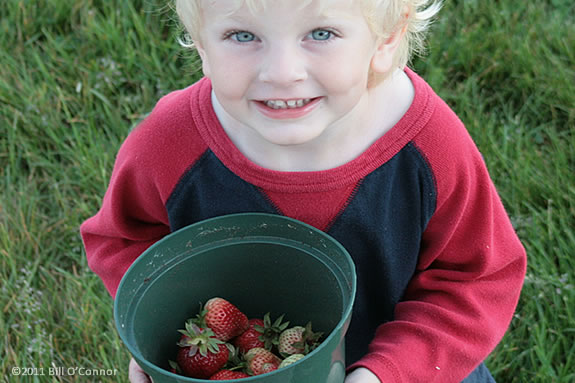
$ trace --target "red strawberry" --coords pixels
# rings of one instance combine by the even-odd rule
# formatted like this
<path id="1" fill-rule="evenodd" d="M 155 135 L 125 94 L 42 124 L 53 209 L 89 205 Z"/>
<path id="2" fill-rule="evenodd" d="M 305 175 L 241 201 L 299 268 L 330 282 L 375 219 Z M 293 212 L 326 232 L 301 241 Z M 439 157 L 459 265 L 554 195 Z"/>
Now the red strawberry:
<path id="1" fill-rule="evenodd" d="M 270 313 L 266 313 L 262 319 L 253 319 L 249 320 L 249 328 L 241 335 L 235 338 L 234 345 L 243 353 L 247 352 L 250 348 L 261 347 L 271 350 L 273 346 L 278 344 L 278 340 L 280 333 L 288 327 L 289 322 L 283 323 L 283 315 L 281 316 L 272 323 L 270 317 Z"/>
<path id="2" fill-rule="evenodd" d="M 249 377 L 251 376 L 241 371 L 235 371 L 224 369 L 211 376 L 209 380 L 230 380 L 244 378 Z"/>
<path id="3" fill-rule="evenodd" d="M 278 351 L 283 355 L 304 354 L 304 355 L 316 348 L 319 344 L 319 340 L 323 333 L 313 333 L 310 322 L 305 326 L 307 327 L 296 326 L 283 331 L 279 336 L 278 345 Z"/>
<path id="4" fill-rule="evenodd" d="M 251 371 L 253 375 L 259 375 L 268 372 L 272 371 L 278 368 L 281 361 L 279 357 L 278 357 L 270 351 L 263 348 L 252 348 L 245 354 L 245 358 L 248 363 L 249 370 Z"/>
<path id="5" fill-rule="evenodd" d="M 180 347 L 176 356 L 177 363 L 184 375 L 195 378 L 203 379 L 207 379 L 217 372 L 228 362 L 229 350 L 222 340 L 216 338 L 210 329 L 201 329 L 190 321 L 186 323 L 186 330 L 178 330 L 183 334 L 178 344 Z"/>
<path id="6" fill-rule="evenodd" d="M 249 350 L 257 347 L 264 348 L 265 343 L 262 339 L 261 341 L 262 333 L 255 327 L 258 326 L 263 329 L 264 325 L 264 321 L 260 319 L 249 319 L 249 328 L 240 335 L 233 340 L 233 344 L 238 348 L 241 353 L 245 353 Z"/>
<path id="7" fill-rule="evenodd" d="M 214 333 L 217 338 L 223 341 L 227 341 L 241 334 L 249 328 L 248 318 L 235 306 L 223 298 L 216 297 L 207 301 L 202 314 L 205 323 Z"/>

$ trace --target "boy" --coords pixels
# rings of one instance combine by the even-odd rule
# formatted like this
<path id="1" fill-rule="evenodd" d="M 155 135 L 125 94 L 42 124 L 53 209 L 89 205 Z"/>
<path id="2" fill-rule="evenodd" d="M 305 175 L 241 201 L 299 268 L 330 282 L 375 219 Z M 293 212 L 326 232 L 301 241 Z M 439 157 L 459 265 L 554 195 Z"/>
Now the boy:
<path id="1" fill-rule="evenodd" d="M 526 268 L 525 254 L 500 201 L 480 155 L 460 121 L 420 77 L 404 66 L 411 52 L 421 41 L 421 33 L 440 6 L 417 0 L 335 0 L 285 1 L 177 0 L 178 13 L 200 55 L 205 78 L 190 87 L 167 95 L 122 145 L 101 210 L 81 226 L 90 267 L 99 274 L 113 297 L 123 273 L 141 252 L 168 233 L 203 219 L 225 214 L 253 211 L 283 214 L 314 225 L 338 239 L 351 254 L 357 267 L 358 291 L 351 324 L 346 337 L 347 383 L 412 382 L 493 382 L 482 361 L 503 337 L 516 306 Z M 133 361 L 129 371 L 133 382 L 148 381 Z"/>

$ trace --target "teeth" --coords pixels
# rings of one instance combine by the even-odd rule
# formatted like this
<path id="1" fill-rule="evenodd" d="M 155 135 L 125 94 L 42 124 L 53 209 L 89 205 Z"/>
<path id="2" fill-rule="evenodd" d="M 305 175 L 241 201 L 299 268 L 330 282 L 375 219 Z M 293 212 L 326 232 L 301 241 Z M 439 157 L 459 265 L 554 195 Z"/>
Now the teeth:
<path id="1" fill-rule="evenodd" d="M 287 100 L 289 101 L 279 100 L 269 100 L 263 102 L 269 107 L 275 109 L 289 109 L 301 107 L 308 104 L 311 100 L 311 99 L 307 98 L 309 99 Z"/>

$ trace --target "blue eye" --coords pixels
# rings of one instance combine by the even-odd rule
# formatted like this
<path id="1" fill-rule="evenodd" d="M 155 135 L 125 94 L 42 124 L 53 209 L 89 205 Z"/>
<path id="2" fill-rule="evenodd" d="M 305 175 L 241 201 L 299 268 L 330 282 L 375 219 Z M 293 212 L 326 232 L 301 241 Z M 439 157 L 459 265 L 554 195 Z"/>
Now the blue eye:
<path id="1" fill-rule="evenodd" d="M 323 29 L 316 29 L 310 33 L 311 38 L 315 40 L 321 41 L 325 41 L 330 39 L 333 35 L 331 31 Z"/>
<path id="2" fill-rule="evenodd" d="M 234 32 L 231 36 L 233 39 L 239 42 L 250 42 L 255 40 L 255 35 L 249 32 L 245 31 L 241 31 L 237 32 Z"/>

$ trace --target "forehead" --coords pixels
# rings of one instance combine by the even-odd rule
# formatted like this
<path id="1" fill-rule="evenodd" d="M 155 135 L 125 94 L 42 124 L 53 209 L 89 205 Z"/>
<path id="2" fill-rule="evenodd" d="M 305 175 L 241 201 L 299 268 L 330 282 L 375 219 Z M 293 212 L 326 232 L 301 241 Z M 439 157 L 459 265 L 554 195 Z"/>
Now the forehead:
<path id="1" fill-rule="evenodd" d="M 224 17 L 232 16 L 239 13 L 248 12 L 255 15 L 275 6 L 280 7 L 285 7 L 288 3 L 296 11 L 300 11 L 305 8 L 315 13 L 325 17 L 331 17 L 339 13 L 340 17 L 342 12 L 337 12 L 338 8 L 351 6 L 357 0 L 200 0 L 202 12 L 217 13 Z"/>

